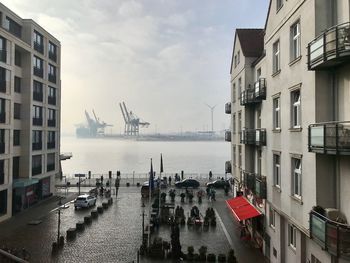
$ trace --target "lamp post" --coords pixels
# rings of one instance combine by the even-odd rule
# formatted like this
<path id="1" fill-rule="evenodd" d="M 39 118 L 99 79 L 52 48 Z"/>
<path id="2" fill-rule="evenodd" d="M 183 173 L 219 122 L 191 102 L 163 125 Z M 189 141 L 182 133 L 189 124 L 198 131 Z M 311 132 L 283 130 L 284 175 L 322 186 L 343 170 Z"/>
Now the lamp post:
<path id="1" fill-rule="evenodd" d="M 141 204 L 142 210 L 142 245 L 144 242 L 144 226 L 145 210 L 145 205 L 143 200 L 142 202 L 142 206 Z"/>
<path id="2" fill-rule="evenodd" d="M 58 210 L 58 223 L 57 238 L 57 245 L 61 244 L 60 243 L 60 233 L 61 217 L 61 211 L 62 201 L 62 197 L 60 197 L 58 205 L 59 205 Z"/>

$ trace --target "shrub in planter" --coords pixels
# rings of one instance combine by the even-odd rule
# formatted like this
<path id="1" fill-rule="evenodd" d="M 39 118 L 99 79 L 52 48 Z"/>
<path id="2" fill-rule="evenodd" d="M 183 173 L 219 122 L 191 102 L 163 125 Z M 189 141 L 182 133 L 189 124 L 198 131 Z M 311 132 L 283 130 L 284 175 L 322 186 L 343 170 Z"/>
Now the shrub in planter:
<path id="1" fill-rule="evenodd" d="M 200 255 L 197 253 L 196 252 L 193 256 L 193 260 L 197 262 L 203 261 L 200 259 Z"/>
<path id="2" fill-rule="evenodd" d="M 207 260 L 209 262 L 216 262 L 216 255 L 212 253 L 210 253 L 209 255 L 208 253 Z"/>
<path id="3" fill-rule="evenodd" d="M 199 257 L 201 261 L 205 261 L 206 259 L 207 247 L 205 246 L 201 246 L 198 251 L 199 253 Z"/>
<path id="4" fill-rule="evenodd" d="M 140 187 L 140 183 L 138 181 L 136 185 L 138 186 L 136 187 Z"/>
<path id="5" fill-rule="evenodd" d="M 218 257 L 218 262 L 226 262 L 226 255 L 224 254 L 219 254 Z"/>
<path id="6" fill-rule="evenodd" d="M 188 261 L 193 261 L 194 257 L 194 253 L 193 255 L 194 251 L 194 247 L 193 246 L 189 246 L 187 250 L 188 251 L 187 258 Z"/>
<path id="7" fill-rule="evenodd" d="M 126 186 L 129 187 L 130 185 L 129 181 L 128 183 L 127 181 Z"/>

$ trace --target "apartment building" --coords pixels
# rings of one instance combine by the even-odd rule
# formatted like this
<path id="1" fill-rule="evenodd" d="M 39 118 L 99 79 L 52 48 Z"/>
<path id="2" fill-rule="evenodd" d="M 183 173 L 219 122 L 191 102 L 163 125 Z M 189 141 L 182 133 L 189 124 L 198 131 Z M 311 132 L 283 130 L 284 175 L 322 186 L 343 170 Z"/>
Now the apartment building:
<path id="1" fill-rule="evenodd" d="M 263 48 L 257 47 L 255 56 L 243 51 L 257 44 L 257 38 L 252 35 L 257 29 L 237 29 L 234 45 L 231 72 L 232 105 L 226 104 L 227 114 L 230 106 L 232 125 L 231 141 L 232 157 L 232 173 L 236 181 L 236 191 L 247 199 L 262 214 L 246 220 L 252 237 L 261 247 L 262 253 L 272 262 L 347 262 L 350 258 L 350 211 L 348 187 L 350 183 L 350 59 L 350 0 L 271 0 L 263 34 Z M 240 36 L 242 31 L 250 35 L 247 40 Z M 263 236 L 260 235 L 260 226 L 263 221 Z"/>
<path id="2" fill-rule="evenodd" d="M 54 192 L 54 176 L 59 172 L 60 110 L 60 42 L 39 25 L 30 19 L 23 19 L 0 3 L 0 222 L 9 218 L 13 215 L 31 206 L 40 200 L 49 196 Z"/>

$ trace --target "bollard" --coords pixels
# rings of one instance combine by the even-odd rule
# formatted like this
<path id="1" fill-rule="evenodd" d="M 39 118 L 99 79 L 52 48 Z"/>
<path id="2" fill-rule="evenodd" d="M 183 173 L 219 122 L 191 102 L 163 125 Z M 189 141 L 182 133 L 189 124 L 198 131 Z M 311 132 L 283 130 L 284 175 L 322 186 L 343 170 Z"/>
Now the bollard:
<path id="1" fill-rule="evenodd" d="M 102 203 L 103 209 L 108 209 L 108 203 L 107 202 L 104 202 Z"/>
<path id="2" fill-rule="evenodd" d="M 91 217 L 95 219 L 98 218 L 98 211 L 96 210 L 92 210 L 91 213 Z"/>
<path id="3" fill-rule="evenodd" d="M 99 212 L 100 214 L 103 213 L 103 208 L 104 207 L 101 206 L 97 207 L 98 214 Z"/>
<path id="4" fill-rule="evenodd" d="M 58 251 L 58 247 L 59 249 L 57 242 L 53 242 L 52 245 L 52 253 L 57 253 Z"/>
<path id="5" fill-rule="evenodd" d="M 60 236 L 59 241 L 59 248 L 63 248 L 64 244 L 64 236 Z"/>
<path id="6" fill-rule="evenodd" d="M 87 216 L 85 216 L 84 219 L 84 223 L 87 224 L 91 224 L 92 220 L 91 215 Z"/>
<path id="7" fill-rule="evenodd" d="M 113 203 L 113 199 L 111 198 L 108 199 L 108 204 L 111 205 Z"/>
<path id="8" fill-rule="evenodd" d="M 83 231 L 85 228 L 84 222 L 82 221 L 78 221 L 80 222 L 76 223 L 76 229 L 79 231 Z"/>
<path id="9" fill-rule="evenodd" d="M 76 238 L 76 228 L 69 228 L 66 233 L 67 233 L 67 240 L 71 240 Z"/>

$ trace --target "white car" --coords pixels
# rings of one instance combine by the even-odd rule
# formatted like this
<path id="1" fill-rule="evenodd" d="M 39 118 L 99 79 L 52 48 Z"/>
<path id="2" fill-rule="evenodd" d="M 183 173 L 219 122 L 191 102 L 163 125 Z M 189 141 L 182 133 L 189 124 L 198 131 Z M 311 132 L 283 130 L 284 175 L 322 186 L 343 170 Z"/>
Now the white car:
<path id="1" fill-rule="evenodd" d="M 90 195 L 84 194 L 86 195 L 82 195 L 78 196 L 74 202 L 74 206 L 76 210 L 79 207 L 90 207 L 95 205 L 96 203 L 96 197 Z"/>

